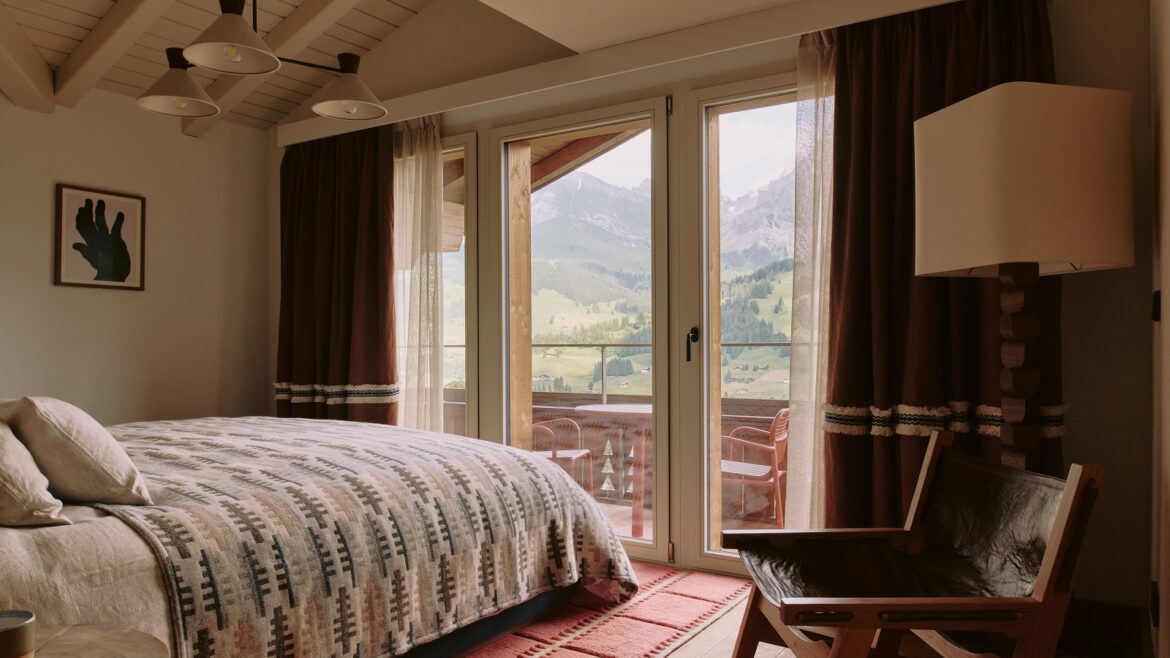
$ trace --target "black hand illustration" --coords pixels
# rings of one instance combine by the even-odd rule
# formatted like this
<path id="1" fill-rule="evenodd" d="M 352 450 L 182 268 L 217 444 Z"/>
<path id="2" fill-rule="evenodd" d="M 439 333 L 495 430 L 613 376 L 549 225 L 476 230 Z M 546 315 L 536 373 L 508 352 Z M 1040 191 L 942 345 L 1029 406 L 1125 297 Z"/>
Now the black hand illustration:
<path id="1" fill-rule="evenodd" d="M 104 200 L 98 200 L 96 208 L 96 222 L 93 201 L 87 198 L 83 207 L 79 208 L 76 217 L 76 227 L 85 243 L 77 242 L 72 245 L 96 271 L 95 280 L 124 282 L 130 273 L 131 267 L 130 255 L 126 244 L 121 235 L 124 218 L 124 212 L 117 213 L 112 232 L 106 222 Z"/>

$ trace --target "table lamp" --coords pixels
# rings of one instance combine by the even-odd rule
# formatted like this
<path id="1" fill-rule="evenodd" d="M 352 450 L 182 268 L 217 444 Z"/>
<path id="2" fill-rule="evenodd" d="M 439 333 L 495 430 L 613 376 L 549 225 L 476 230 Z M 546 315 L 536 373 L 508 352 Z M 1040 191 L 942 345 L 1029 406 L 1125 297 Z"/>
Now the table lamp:
<path id="1" fill-rule="evenodd" d="M 1041 329 L 1032 287 L 1040 276 L 1125 267 L 1133 265 L 1131 125 L 1131 98 L 1127 92 L 1051 84 L 1012 82 L 997 86 L 915 121 L 916 248 L 915 273 L 920 276 L 995 277 L 1001 281 L 1000 307 L 1002 421 L 1000 438 L 1005 462 L 1018 464 L 1039 443 L 1038 403 L 1033 399 L 1040 390 L 1039 355 L 1031 348 Z"/>

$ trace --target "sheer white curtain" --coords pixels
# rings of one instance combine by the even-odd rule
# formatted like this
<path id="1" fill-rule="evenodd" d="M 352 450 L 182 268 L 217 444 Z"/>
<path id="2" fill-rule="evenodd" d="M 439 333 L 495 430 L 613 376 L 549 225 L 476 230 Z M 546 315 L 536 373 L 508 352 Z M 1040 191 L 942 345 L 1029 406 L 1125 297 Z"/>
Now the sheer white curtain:
<path id="1" fill-rule="evenodd" d="M 438 117 L 426 117 L 405 122 L 395 127 L 393 177 L 393 230 L 395 269 L 395 309 L 400 389 L 399 425 L 432 431 L 442 431 L 442 286 L 441 251 L 443 196 L 442 173 L 442 149 Z"/>
<path id="2" fill-rule="evenodd" d="M 795 257 L 793 285 L 792 346 L 790 378 L 789 472 L 787 509 L 790 527 L 822 527 L 824 523 L 824 439 L 822 406 L 826 395 L 827 369 L 825 359 L 827 351 L 833 136 L 835 87 L 834 82 L 834 50 L 828 33 L 814 33 L 802 36 L 798 55 L 796 200 Z"/>

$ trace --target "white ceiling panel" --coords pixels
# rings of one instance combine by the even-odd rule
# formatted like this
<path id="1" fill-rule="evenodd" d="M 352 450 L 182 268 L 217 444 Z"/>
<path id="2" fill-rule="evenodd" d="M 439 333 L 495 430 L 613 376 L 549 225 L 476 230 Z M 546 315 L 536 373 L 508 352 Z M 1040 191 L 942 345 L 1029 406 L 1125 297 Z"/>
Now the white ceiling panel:
<path id="1" fill-rule="evenodd" d="M 590 0 L 586 2 L 558 2 L 546 0 L 480 0 L 498 11 L 577 52 L 581 53 L 792 3 L 799 0 Z"/>

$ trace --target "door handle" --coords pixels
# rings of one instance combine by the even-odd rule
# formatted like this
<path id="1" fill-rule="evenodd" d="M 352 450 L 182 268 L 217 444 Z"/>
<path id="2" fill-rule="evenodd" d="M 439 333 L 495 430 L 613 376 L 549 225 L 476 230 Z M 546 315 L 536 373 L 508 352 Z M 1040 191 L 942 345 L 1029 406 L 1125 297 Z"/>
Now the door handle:
<path id="1" fill-rule="evenodd" d="M 692 327 L 686 335 L 685 339 L 686 349 L 686 361 L 688 362 L 692 361 L 692 344 L 699 342 L 700 334 L 698 326 Z"/>

